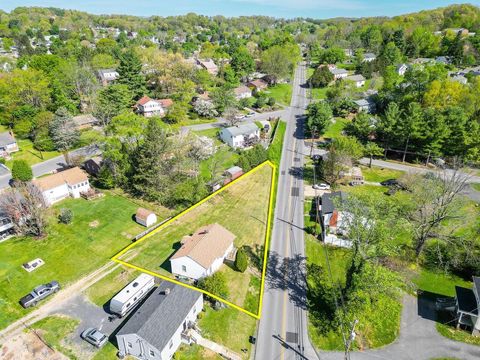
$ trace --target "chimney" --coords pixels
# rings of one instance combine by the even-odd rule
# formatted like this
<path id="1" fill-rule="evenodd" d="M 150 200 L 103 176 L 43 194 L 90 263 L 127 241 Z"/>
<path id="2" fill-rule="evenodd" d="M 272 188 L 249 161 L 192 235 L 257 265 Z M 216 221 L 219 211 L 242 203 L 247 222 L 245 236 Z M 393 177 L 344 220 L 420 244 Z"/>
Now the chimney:
<path id="1" fill-rule="evenodd" d="M 170 293 L 170 288 L 166 288 L 164 291 L 164 295 L 169 295 Z"/>

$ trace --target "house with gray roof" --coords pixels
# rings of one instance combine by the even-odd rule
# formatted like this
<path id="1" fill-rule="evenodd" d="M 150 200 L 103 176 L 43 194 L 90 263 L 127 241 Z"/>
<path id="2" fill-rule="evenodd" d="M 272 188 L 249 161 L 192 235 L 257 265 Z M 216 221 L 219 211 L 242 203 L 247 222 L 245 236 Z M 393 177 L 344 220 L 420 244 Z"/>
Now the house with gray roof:
<path id="1" fill-rule="evenodd" d="M 353 82 L 357 88 L 364 86 L 365 84 L 366 79 L 360 74 L 356 74 L 358 75 L 354 75 L 348 76 L 344 79 L 347 81 Z"/>
<path id="2" fill-rule="evenodd" d="M 202 293 L 168 282 L 164 280 L 129 318 L 116 335 L 120 358 L 129 355 L 142 360 L 170 360 L 182 343 L 190 343 L 188 333 L 189 329 L 193 328 L 199 314 L 203 307 L 203 297 Z"/>
<path id="3" fill-rule="evenodd" d="M 112 69 L 100 69 L 102 70 L 98 70 L 97 74 L 99 79 L 103 86 L 107 86 L 110 83 L 114 81 L 119 77 L 119 73 L 116 70 Z"/>
<path id="4" fill-rule="evenodd" d="M 348 71 L 344 69 L 334 67 L 336 68 L 329 68 L 330 72 L 333 74 L 334 78 L 334 80 L 345 78 L 348 76 Z"/>
<path id="5" fill-rule="evenodd" d="M 355 100 L 354 102 L 357 109 L 357 112 L 363 112 L 374 113 L 375 111 L 375 106 L 376 108 L 374 101 L 369 98 L 365 98 L 363 99 Z"/>
<path id="6" fill-rule="evenodd" d="M 371 62 L 375 60 L 376 60 L 376 55 L 373 53 L 365 53 L 363 58 L 363 62 Z"/>
<path id="7" fill-rule="evenodd" d="M 457 320 L 457 328 L 463 325 L 469 327 L 472 331 L 472 335 L 476 336 L 480 336 L 480 277 L 473 276 L 473 287 L 470 289 L 458 286 L 455 287 L 456 296 L 455 298 L 456 302 Z"/>
<path id="8" fill-rule="evenodd" d="M 260 130 L 258 126 L 254 123 L 241 124 L 241 125 L 224 128 L 221 130 L 219 135 L 221 140 L 233 148 L 245 148 L 253 145 L 260 140 Z"/>
<path id="9" fill-rule="evenodd" d="M 4 133 L 0 133 L 0 157 L 8 157 L 10 153 L 14 152 L 19 151 L 19 148 L 14 136 L 11 132 L 2 132 Z"/>

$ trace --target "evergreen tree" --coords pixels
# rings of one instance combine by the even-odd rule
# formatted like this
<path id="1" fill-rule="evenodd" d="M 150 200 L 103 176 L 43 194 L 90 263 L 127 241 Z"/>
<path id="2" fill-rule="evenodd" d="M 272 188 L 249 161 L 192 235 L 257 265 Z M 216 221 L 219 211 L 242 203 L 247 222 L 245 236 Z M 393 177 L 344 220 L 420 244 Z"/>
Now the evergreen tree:
<path id="1" fill-rule="evenodd" d="M 137 100 L 145 94 L 145 80 L 141 72 L 142 68 L 142 64 L 140 60 L 133 50 L 129 50 L 122 55 L 120 61 L 117 71 L 119 74 L 118 83 L 126 85 L 133 95 L 134 100 Z"/>
<path id="2" fill-rule="evenodd" d="M 333 75 L 330 71 L 327 66 L 321 66 L 316 69 L 312 75 L 309 80 L 310 85 L 315 88 L 324 87 L 334 80 L 334 76 Z"/>
<path id="3" fill-rule="evenodd" d="M 12 178 L 19 181 L 26 182 L 32 180 L 33 176 L 33 173 L 31 168 L 25 160 L 15 160 L 13 161 L 12 170 Z"/>
<path id="4" fill-rule="evenodd" d="M 50 124 L 50 135 L 56 148 L 60 151 L 64 153 L 65 159 L 67 163 L 69 163 L 68 152 L 71 149 L 77 144 L 80 138 L 80 134 L 76 127 L 71 115 L 65 108 L 60 108 L 55 112 L 55 116 Z"/>

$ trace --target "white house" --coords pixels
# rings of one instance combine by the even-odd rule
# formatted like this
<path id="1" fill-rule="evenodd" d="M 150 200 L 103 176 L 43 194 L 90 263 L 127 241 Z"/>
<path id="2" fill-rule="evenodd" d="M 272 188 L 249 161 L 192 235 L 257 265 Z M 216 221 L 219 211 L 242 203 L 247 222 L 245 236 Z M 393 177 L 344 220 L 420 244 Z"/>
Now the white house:
<path id="1" fill-rule="evenodd" d="M 186 236 L 182 239 L 180 248 L 170 259 L 172 273 L 181 277 L 185 277 L 197 280 L 213 274 L 219 269 L 229 254 L 233 251 L 235 235 L 220 225 L 216 223 L 201 227 L 190 236 Z"/>
<path id="2" fill-rule="evenodd" d="M 110 83 L 114 81 L 119 77 L 119 73 L 116 70 L 112 69 L 100 69 L 102 70 L 98 70 L 98 76 L 103 86 L 107 86 Z"/>
<path id="3" fill-rule="evenodd" d="M 147 96 L 140 98 L 135 105 L 135 108 L 138 113 L 146 117 L 157 116 L 161 116 L 165 115 L 166 109 L 173 104 L 172 99 L 152 99 Z"/>
<path id="4" fill-rule="evenodd" d="M 74 198 L 79 198 L 82 192 L 87 192 L 90 188 L 88 177 L 86 173 L 78 167 L 75 167 L 70 169 L 56 173 L 56 174 L 33 180 L 33 183 L 41 192 L 46 205 L 49 206 L 52 204 L 64 199 L 70 196 Z"/>
<path id="5" fill-rule="evenodd" d="M 402 64 L 397 65 L 396 70 L 398 75 L 403 76 L 405 76 L 404 75 L 408 69 L 408 65 L 404 63 Z"/>
<path id="6" fill-rule="evenodd" d="M 329 68 L 330 72 L 333 74 L 334 78 L 334 80 L 343 79 L 341 78 L 345 78 L 349 75 L 348 74 L 347 70 L 340 68 Z"/>
<path id="7" fill-rule="evenodd" d="M 375 60 L 376 59 L 376 55 L 372 53 L 365 53 L 364 56 L 363 61 L 366 62 L 371 62 Z"/>
<path id="8" fill-rule="evenodd" d="M 153 225 L 157 222 L 157 217 L 155 213 L 151 211 L 144 208 L 138 208 L 135 216 L 136 222 L 144 226 L 149 227 Z"/>
<path id="9" fill-rule="evenodd" d="M 360 75 L 353 75 L 345 77 L 345 80 L 348 81 L 353 82 L 357 88 L 364 86 L 366 81 L 362 74 L 358 74 Z"/>
<path id="10" fill-rule="evenodd" d="M 170 360 L 182 343 L 190 344 L 192 340 L 190 333 L 195 325 L 198 315 L 203 309 L 203 294 L 180 285 L 176 285 L 164 280 L 134 313 L 121 328 L 116 335 L 120 359 L 128 355 L 143 360 Z"/>
<path id="11" fill-rule="evenodd" d="M 371 113 L 375 112 L 375 104 L 372 100 L 368 99 L 360 99 L 354 101 L 355 104 L 358 112 L 366 112 Z"/>
<path id="12" fill-rule="evenodd" d="M 248 123 L 240 125 L 224 128 L 220 131 L 220 136 L 221 140 L 233 148 L 241 148 L 250 146 L 256 142 L 260 139 L 260 130 L 256 124 L 252 123 Z"/>
<path id="13" fill-rule="evenodd" d="M 216 76 L 218 73 L 218 68 L 214 61 L 211 59 L 207 59 L 209 60 L 197 60 L 198 65 L 202 68 L 206 70 L 207 70 L 208 73 L 214 76 Z"/>
<path id="14" fill-rule="evenodd" d="M 240 85 L 240 86 L 234 89 L 233 89 L 236 99 L 238 100 L 252 97 L 252 90 L 248 87 L 244 85 Z"/>
<path id="15" fill-rule="evenodd" d="M 4 156 L 8 156 L 9 154 L 20 150 L 14 136 L 11 132 L 2 132 L 4 133 L 0 133 L 0 157 Z"/>

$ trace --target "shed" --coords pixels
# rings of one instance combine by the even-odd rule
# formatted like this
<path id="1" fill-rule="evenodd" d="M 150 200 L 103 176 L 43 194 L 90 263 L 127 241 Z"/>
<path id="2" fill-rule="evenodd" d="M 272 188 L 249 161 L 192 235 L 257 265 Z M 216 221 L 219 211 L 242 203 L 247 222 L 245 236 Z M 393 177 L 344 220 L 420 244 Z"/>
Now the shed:
<path id="1" fill-rule="evenodd" d="M 136 218 L 136 222 L 144 226 L 149 227 L 153 225 L 157 222 L 157 217 L 155 213 L 151 211 L 144 208 L 138 208 L 135 218 Z"/>

